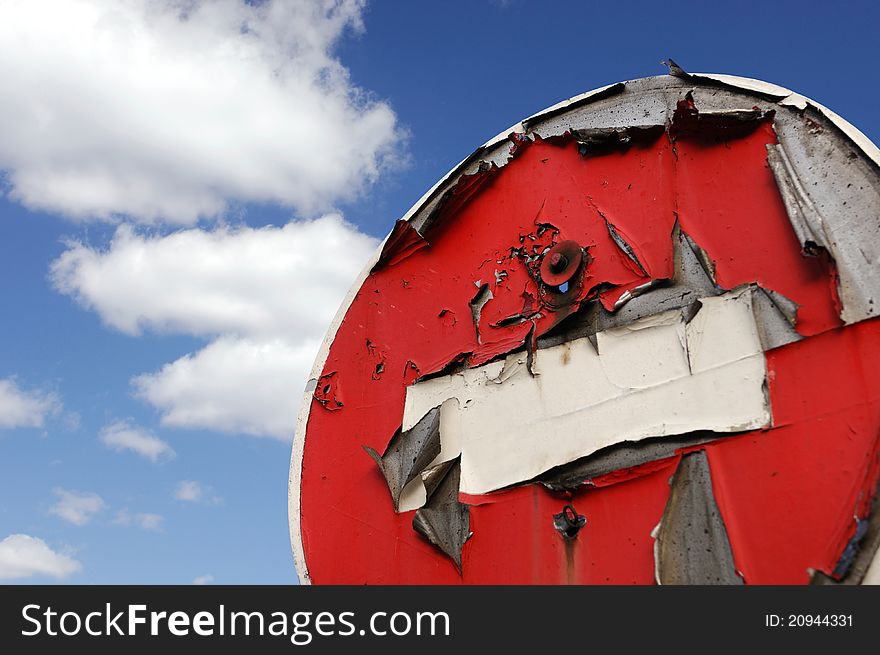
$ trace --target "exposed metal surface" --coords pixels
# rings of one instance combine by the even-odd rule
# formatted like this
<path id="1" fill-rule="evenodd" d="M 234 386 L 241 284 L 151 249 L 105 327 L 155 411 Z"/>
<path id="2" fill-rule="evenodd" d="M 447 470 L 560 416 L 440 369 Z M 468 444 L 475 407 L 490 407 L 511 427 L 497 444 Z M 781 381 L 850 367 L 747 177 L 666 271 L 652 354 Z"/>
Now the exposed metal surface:
<path id="1" fill-rule="evenodd" d="M 395 509 L 399 509 L 401 493 L 406 486 L 424 471 L 440 452 L 440 406 L 431 409 L 412 429 L 404 431 L 399 430 L 391 440 L 384 454 L 380 455 L 376 450 L 368 446 L 364 446 L 364 450 L 370 455 L 379 467 L 386 479 Z"/>
<path id="2" fill-rule="evenodd" d="M 818 247 L 825 250 L 833 260 L 839 280 L 838 292 L 841 304 L 841 318 L 848 324 L 880 314 L 880 176 L 880 170 L 860 156 L 854 145 L 847 148 L 836 147 L 841 140 L 828 132 L 837 130 L 822 116 L 805 113 L 800 122 L 791 121 L 777 125 L 780 144 L 767 144 L 768 158 L 795 231 L 808 253 Z"/>
<path id="3" fill-rule="evenodd" d="M 765 351 L 773 349 L 801 339 L 801 335 L 795 330 L 796 320 L 796 305 L 780 294 L 755 287 L 752 296 L 752 307 L 756 317 L 756 323 L 760 340 Z"/>
<path id="4" fill-rule="evenodd" d="M 462 568 L 462 549 L 470 534 L 469 507 L 458 500 L 460 468 L 457 461 L 446 467 L 441 479 L 432 485 L 434 487 L 424 507 L 417 510 L 412 521 L 414 530 L 426 538 L 452 560 L 461 574 Z"/>
<path id="5" fill-rule="evenodd" d="M 702 431 L 698 431 L 689 434 L 675 437 L 646 439 L 639 442 L 625 442 L 606 447 L 591 455 L 551 469 L 537 478 L 540 483 L 555 491 L 574 491 L 585 485 L 590 485 L 594 479 L 614 472 L 673 457 L 681 449 L 695 446 L 733 435 L 729 435 Z"/>
<path id="6" fill-rule="evenodd" d="M 486 181 L 493 180 L 536 139 L 572 139 L 588 161 L 607 152 L 640 148 L 662 136 L 664 126 L 676 122 L 674 138 L 736 139 L 772 119 L 780 145 L 768 144 L 768 157 L 800 243 L 827 251 L 831 269 L 837 269 L 840 316 L 849 324 L 873 316 L 877 282 L 878 206 L 878 150 L 856 130 L 822 106 L 774 85 L 725 76 L 690 75 L 677 67 L 676 74 L 613 85 L 560 104 L 531 117 L 485 144 L 428 192 L 395 228 L 346 298 L 318 355 L 300 414 L 292 456 L 289 498 L 291 537 L 300 581 L 310 581 L 300 534 L 301 483 L 304 439 L 313 397 L 324 409 L 337 410 L 345 406 L 338 391 L 339 373 L 324 369 L 329 348 L 355 295 L 370 271 L 395 266 L 429 244 L 422 236 L 487 189 Z M 830 323 L 818 324 L 816 308 L 791 300 L 785 286 L 752 278 L 730 284 L 729 262 L 712 259 L 718 248 L 705 233 L 675 228 L 672 234 L 674 262 L 667 274 L 638 250 L 639 239 L 617 228 L 619 219 L 588 196 L 587 201 L 603 219 L 609 235 L 636 273 L 647 278 L 611 294 L 601 285 L 591 289 L 585 281 L 583 292 L 593 294 L 585 303 L 580 289 L 569 296 L 570 308 L 518 289 L 505 290 L 515 277 L 514 259 L 493 261 L 477 285 L 471 308 L 481 353 L 449 352 L 450 370 L 483 361 L 494 367 L 485 382 L 508 390 L 521 374 L 541 376 L 540 353 L 582 336 L 591 337 L 597 358 L 609 332 L 676 308 L 685 326 L 701 320 L 702 300 L 714 298 L 732 288 L 741 293 L 746 282 L 754 332 L 762 351 L 779 349 L 808 335 L 829 329 Z M 548 472 L 543 481 L 548 487 L 564 488 L 620 470 L 616 465 L 661 471 L 665 461 L 680 448 L 708 442 L 718 434 L 670 434 L 672 436 L 612 446 Z M 454 469 L 457 506 L 460 465 L 445 457 L 456 451 L 440 428 L 438 453 L 429 448 L 419 451 L 419 462 L 408 472 L 396 462 L 397 495 L 388 480 L 396 506 L 407 483 L 418 486 L 427 502 L 419 511 L 421 530 L 436 544 L 443 542 L 429 509 Z M 385 369 L 384 353 L 369 348 L 367 376 L 378 385 Z M 408 360 L 403 379 L 411 381 L 423 371 L 437 372 L 422 361 Z M 522 294 L 522 307 L 500 316 L 495 308 Z M 687 362 L 698 369 L 713 365 L 713 358 L 698 355 Z M 450 417 L 462 409 L 456 401 L 444 405 Z M 694 212 L 682 203 L 683 219 L 693 224 Z M 864 545 L 869 536 L 849 535 L 849 543 Z M 447 537 L 445 551 L 455 560 L 454 539 Z M 401 430 L 386 450 L 386 457 L 407 432 Z M 528 343 L 527 352 L 496 359 Z M 499 330 L 516 330 L 515 336 L 499 338 Z M 848 570 L 858 569 L 860 549 Z M 874 568 L 867 562 L 866 582 Z M 386 462 L 373 451 L 380 468 Z M 456 562 L 461 572 L 460 545 Z M 520 261 L 528 266 L 532 254 Z"/>
<path id="7" fill-rule="evenodd" d="M 482 284 L 474 283 L 478 288 L 477 292 L 468 304 L 470 308 L 478 344 L 481 340 L 479 327 L 481 318 L 481 313 L 483 308 L 493 297 L 488 283 Z"/>
<path id="8" fill-rule="evenodd" d="M 704 450 L 683 455 L 670 484 L 671 490 L 668 502 L 657 530 L 655 547 L 658 584 L 671 585 L 694 584 L 717 585 L 743 585 L 743 579 L 737 574 L 728 534 L 715 501 L 709 465 Z"/>

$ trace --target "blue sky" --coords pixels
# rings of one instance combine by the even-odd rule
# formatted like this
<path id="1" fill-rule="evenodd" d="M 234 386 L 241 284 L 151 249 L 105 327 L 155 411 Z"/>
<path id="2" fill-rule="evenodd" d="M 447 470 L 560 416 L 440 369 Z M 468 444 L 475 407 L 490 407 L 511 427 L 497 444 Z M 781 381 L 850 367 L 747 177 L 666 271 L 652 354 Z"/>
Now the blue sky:
<path id="1" fill-rule="evenodd" d="M 718 6 L 702 3 L 499 2 L 246 3 L 224 0 L 206 7 L 179 2 L 133 2 L 110 11 L 106 2 L 59 0 L 42 9 L 31 3 L 0 3 L 0 171 L 0 561 L 0 581 L 98 583 L 290 583 L 296 580 L 288 545 L 286 494 L 290 436 L 301 388 L 327 321 L 376 242 L 439 177 L 487 138 L 562 98 L 616 81 L 664 73 L 660 60 L 671 56 L 688 70 L 731 73 L 776 82 L 832 107 L 876 142 L 880 139 L 878 74 L 880 9 L 870 2 L 839 3 L 823 14 L 793 1 Z"/>

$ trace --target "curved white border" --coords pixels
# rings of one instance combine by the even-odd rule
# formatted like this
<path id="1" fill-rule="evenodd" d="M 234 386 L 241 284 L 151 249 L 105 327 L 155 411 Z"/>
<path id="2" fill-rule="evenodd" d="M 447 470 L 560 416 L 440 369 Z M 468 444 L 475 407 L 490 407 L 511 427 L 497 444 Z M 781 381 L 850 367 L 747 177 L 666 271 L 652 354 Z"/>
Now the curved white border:
<path id="1" fill-rule="evenodd" d="M 300 584 L 311 584 L 305 556 L 300 523 L 300 491 L 304 445 L 307 425 L 310 412 L 313 385 L 323 369 L 332 343 L 341 324 L 357 293 L 377 261 L 386 241 L 386 236 L 349 290 L 329 327 L 316 357 L 301 403 L 292 448 L 288 493 L 288 511 L 290 538 L 294 561 Z M 747 92 L 779 97 L 776 103 L 785 106 L 793 106 L 803 109 L 808 104 L 814 107 L 829 119 L 875 163 L 880 167 L 880 149 L 860 131 L 844 119 L 819 103 L 777 85 L 749 78 L 720 74 L 696 73 L 693 77 L 710 79 Z M 524 122 L 533 121 L 550 112 L 555 112 L 600 94 L 615 85 L 607 85 L 557 103 L 527 118 L 486 142 L 476 153 L 497 145 L 507 139 L 511 133 L 524 133 Z M 446 183 L 472 158 L 472 154 L 452 169 L 419 199 L 404 216 L 403 220 L 410 221 L 434 196 L 437 191 Z M 631 80 L 623 84 L 628 84 L 640 80 Z"/>

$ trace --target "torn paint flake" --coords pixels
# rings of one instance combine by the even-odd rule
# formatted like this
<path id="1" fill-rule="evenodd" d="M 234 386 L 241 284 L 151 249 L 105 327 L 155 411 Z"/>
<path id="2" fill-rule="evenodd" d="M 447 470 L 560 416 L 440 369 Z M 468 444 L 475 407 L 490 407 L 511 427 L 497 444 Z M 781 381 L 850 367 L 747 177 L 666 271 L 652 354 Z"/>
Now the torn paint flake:
<path id="1" fill-rule="evenodd" d="M 657 584 L 668 585 L 698 584 L 707 585 L 740 585 L 744 583 L 736 569 L 729 537 L 714 496 L 709 464 L 704 451 L 698 451 L 683 456 L 670 483 L 670 496 L 660 522 L 655 531 L 656 538 L 655 549 Z"/>
<path id="2" fill-rule="evenodd" d="M 636 268 L 636 272 L 643 276 L 648 275 L 641 263 L 633 248 L 615 226 L 603 216 L 607 230 L 615 243 L 626 255 Z"/>
<path id="3" fill-rule="evenodd" d="M 732 89 L 736 91 L 746 91 L 781 103 L 787 98 L 791 96 L 792 92 L 780 86 L 762 81 L 737 76 L 705 73 L 689 73 L 670 58 L 662 62 L 669 70 L 670 75 L 681 79 L 687 82 L 695 82 L 713 86 Z"/>
<path id="4" fill-rule="evenodd" d="M 466 174 L 461 176 L 454 185 L 445 192 L 426 220 L 422 229 L 422 234 L 431 234 L 427 230 L 431 230 L 433 226 L 441 224 L 446 216 L 452 216 L 458 213 L 473 198 L 478 194 L 481 188 L 485 185 L 498 173 L 499 169 L 495 163 L 481 161 L 476 171 L 472 174 Z"/>
<path id="5" fill-rule="evenodd" d="M 469 507 L 459 502 L 459 475 L 460 469 L 458 463 L 454 462 L 447 467 L 442 477 L 434 486 L 425 506 L 416 511 L 412 523 L 414 530 L 427 539 L 453 561 L 459 573 L 462 573 L 462 551 L 465 543 L 470 536 L 470 520 Z"/>
<path id="6" fill-rule="evenodd" d="M 473 322 L 475 331 L 477 345 L 482 343 L 480 331 L 480 327 L 482 311 L 485 306 L 493 297 L 488 283 L 482 284 L 475 283 L 478 287 L 477 292 L 469 302 Z"/>
<path id="7" fill-rule="evenodd" d="M 429 244 L 408 221 L 398 220 L 383 245 L 377 261 L 372 267 L 371 272 L 377 271 L 389 266 L 393 266 Z"/>
<path id="8" fill-rule="evenodd" d="M 775 115 L 775 110 L 764 111 L 756 107 L 745 109 L 730 109 L 722 111 L 700 111 L 697 107 L 692 93 L 688 92 L 684 98 L 678 102 L 670 124 L 669 130 L 671 138 L 694 138 L 702 140 L 730 139 L 745 136 L 756 130 L 761 122 L 771 121 Z"/>
<path id="9" fill-rule="evenodd" d="M 440 452 L 440 407 L 435 407 L 410 429 L 397 431 L 391 440 L 384 454 L 380 455 L 376 450 L 368 446 L 363 447 L 379 467 L 386 480 L 395 508 L 399 510 L 401 497 L 405 488 L 420 475 L 437 456 Z"/>
<path id="10" fill-rule="evenodd" d="M 815 254 L 815 249 L 821 247 L 827 249 L 828 240 L 824 232 L 822 222 L 809 196 L 795 173 L 783 147 L 778 144 L 767 144 L 768 163 L 772 169 L 794 229 L 807 254 Z"/>
<path id="11" fill-rule="evenodd" d="M 540 475 L 537 479 L 541 484 L 554 491 L 575 491 L 586 486 L 603 486 L 611 482 L 624 482 L 656 468 L 644 469 L 643 465 L 657 463 L 664 464 L 683 449 L 738 435 L 699 431 L 693 433 L 672 437 L 650 438 L 637 442 L 625 442 L 608 446 L 590 455 L 552 469 Z"/>
<path id="12" fill-rule="evenodd" d="M 800 340 L 802 336 L 795 330 L 797 306 L 780 294 L 759 288 L 755 288 L 752 305 L 756 318 L 756 324 L 763 349 L 767 351 Z"/>
<path id="13" fill-rule="evenodd" d="M 649 144 L 662 136 L 665 130 L 665 126 L 661 125 L 618 128 L 598 128 L 578 130 L 573 130 L 562 138 L 570 138 L 577 142 L 579 153 L 584 157 L 610 152 L 624 150 L 636 144 Z"/>
<path id="14" fill-rule="evenodd" d="M 323 375 L 317 381 L 313 394 L 313 398 L 325 409 L 329 411 L 335 411 L 340 409 L 344 406 L 339 396 L 339 384 L 337 372 L 334 371 Z"/>
<path id="15" fill-rule="evenodd" d="M 421 376 L 421 372 L 417 364 L 411 360 L 407 360 L 404 365 L 403 382 L 404 387 L 408 386 L 417 380 Z"/>
<path id="16" fill-rule="evenodd" d="M 685 240 L 690 251 L 694 255 L 701 266 L 704 272 L 713 285 L 717 286 L 716 275 L 716 264 L 709 254 L 703 249 L 688 235 L 681 231 L 681 238 Z"/>
<path id="17" fill-rule="evenodd" d="M 385 364 L 387 356 L 384 350 L 380 348 L 370 340 L 366 339 L 366 347 L 371 363 L 371 379 L 375 380 L 379 380 L 384 372 L 385 368 Z"/>

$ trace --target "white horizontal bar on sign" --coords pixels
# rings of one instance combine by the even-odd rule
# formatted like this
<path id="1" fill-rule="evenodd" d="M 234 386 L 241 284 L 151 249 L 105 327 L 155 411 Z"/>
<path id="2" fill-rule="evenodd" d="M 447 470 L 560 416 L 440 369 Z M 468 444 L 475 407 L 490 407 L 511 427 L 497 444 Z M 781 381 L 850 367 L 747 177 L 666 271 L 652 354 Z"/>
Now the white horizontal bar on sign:
<path id="1" fill-rule="evenodd" d="M 751 293 L 748 288 L 704 300 L 698 313 L 687 326 L 678 310 L 652 316 L 597 334 L 598 353 L 587 338 L 536 351 L 533 376 L 526 367 L 524 353 L 515 353 L 503 361 L 410 386 L 407 393 L 404 424 L 414 423 L 429 410 L 453 398 L 441 415 L 441 452 L 435 463 L 461 456 L 461 492 L 481 494 L 531 479 L 547 470 L 624 441 L 676 435 L 696 430 L 735 432 L 767 426 L 771 412 L 764 392 L 766 366 L 751 306 Z"/>

